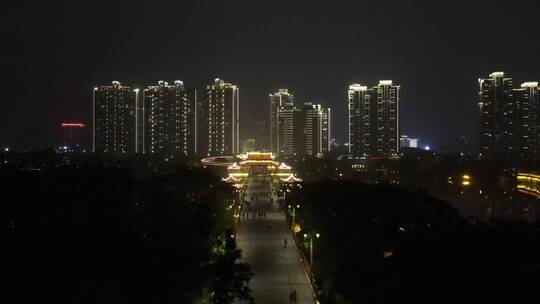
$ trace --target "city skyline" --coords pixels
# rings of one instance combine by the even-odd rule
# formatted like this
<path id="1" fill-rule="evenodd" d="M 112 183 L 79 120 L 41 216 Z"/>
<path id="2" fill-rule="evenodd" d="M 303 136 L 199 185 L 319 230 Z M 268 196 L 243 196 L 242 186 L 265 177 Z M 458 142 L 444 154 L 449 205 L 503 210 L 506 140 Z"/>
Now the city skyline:
<path id="1" fill-rule="evenodd" d="M 207 85 L 205 89 L 190 88 L 185 88 L 183 81 L 177 80 L 170 87 L 166 81 L 158 81 L 158 86 L 152 85 L 147 86 L 139 98 L 140 89 L 122 85 L 119 81 L 112 81 L 112 86 L 102 85 L 94 88 L 93 102 L 96 107 L 96 92 L 118 88 L 132 93 L 133 107 L 136 113 L 131 113 L 135 126 L 135 153 L 168 154 L 163 151 L 149 152 L 155 149 L 145 144 L 145 138 L 151 138 L 146 122 L 161 128 L 175 129 L 172 133 L 160 134 L 158 138 L 154 137 L 151 141 L 158 140 L 160 145 L 167 143 L 176 146 L 177 152 L 170 149 L 169 156 L 181 152 L 185 156 L 200 154 L 210 156 L 238 153 L 244 141 L 256 140 L 258 149 L 290 156 L 298 154 L 292 152 L 294 142 L 300 142 L 299 134 L 294 133 L 293 116 L 298 124 L 299 119 L 298 114 L 306 111 L 306 106 L 311 107 L 312 103 L 305 101 L 302 106 L 294 103 L 295 95 L 288 89 L 278 89 L 273 93 L 269 93 L 268 106 L 264 129 L 254 137 L 239 137 L 241 126 L 259 122 L 250 117 L 240 120 L 238 114 L 241 110 L 238 86 L 227 83 L 217 77 L 212 85 Z M 480 121 L 478 131 L 481 145 L 476 149 L 486 157 L 489 153 L 486 140 L 491 140 L 491 133 L 500 131 L 490 129 L 488 125 L 487 113 L 496 113 L 492 109 L 503 106 L 504 121 L 488 123 L 502 130 L 507 136 L 496 136 L 502 138 L 501 144 L 512 149 L 520 149 L 520 157 L 533 158 L 538 152 L 538 132 L 533 130 L 539 129 L 538 114 L 538 81 L 527 81 L 515 87 L 512 78 L 506 76 L 505 72 L 500 71 L 489 74 L 489 78 L 478 78 L 478 100 Z M 377 86 L 370 87 L 357 83 L 350 84 L 348 92 L 349 124 L 347 134 L 348 140 L 344 142 L 348 147 L 350 157 L 388 157 L 397 156 L 401 146 L 399 137 L 408 136 L 401 130 L 400 111 L 400 98 L 401 86 L 396 84 L 391 80 L 380 80 Z M 232 102 L 229 110 L 223 108 L 224 113 L 229 113 L 234 123 L 227 121 L 215 125 L 225 124 L 234 127 L 225 134 L 233 132 L 231 147 L 220 152 L 204 139 L 212 120 L 208 115 L 217 101 L 227 104 Z M 319 156 L 330 151 L 331 143 L 342 134 L 331 133 L 331 108 L 313 104 L 313 110 L 320 113 L 318 132 L 318 144 L 317 153 L 310 152 L 305 155 Z M 504 102 L 493 106 L 492 98 L 500 100 Z M 489 93 L 491 89 L 501 86 L 503 90 Z M 212 96 L 214 91 L 221 94 L 215 101 Z M 284 152 L 278 149 L 286 145 L 289 152 Z M 168 140 L 176 136 L 182 136 L 182 140 Z M 91 141 L 95 144 L 95 128 Z M 218 101 L 229 96 L 230 101 Z M 379 134 L 381 129 L 391 133 Z M 161 117 L 158 124 L 154 123 L 157 117 Z M 302 133 L 309 138 L 304 127 Z M 163 111 L 163 104 L 170 110 Z M 175 92 L 176 99 L 168 91 Z M 279 125 L 286 125 L 288 120 L 289 125 L 284 128 Z M 375 145 L 378 141 L 385 146 Z M 288 138 L 284 132 L 289 129 Z M 391 119 L 383 123 L 381 119 Z M 370 127 L 367 130 L 359 125 Z M 490 152 L 496 147 L 489 147 Z M 281 112 L 285 118 L 279 117 Z M 230 88 L 232 93 L 226 93 Z M 209 133 L 216 133 L 217 129 Z M 495 152 L 500 155 L 505 153 Z"/>
<path id="2" fill-rule="evenodd" d="M 407 104 L 403 117 L 402 133 L 421 138 L 432 146 L 451 145 L 458 137 L 465 136 L 470 142 L 477 143 L 476 79 L 495 71 L 505 71 L 521 82 L 539 78 L 540 63 L 534 59 L 539 49 L 535 21 L 540 6 L 535 1 L 518 1 L 506 6 L 491 5 L 481 0 L 467 4 L 467 11 L 458 3 L 432 3 L 424 1 L 408 1 L 397 3 L 388 11 L 384 4 L 347 1 L 333 5 L 290 3 L 276 3 L 265 10 L 259 10 L 255 4 L 230 5 L 199 1 L 195 3 L 176 3 L 164 11 L 159 5 L 110 3 L 65 6 L 61 3 L 23 3 L 7 5 L 5 34 L 9 42 L 6 71 L 16 71 L 3 78 L 5 86 L 11 88 L 7 93 L 5 108 L 0 117 L 0 141 L 17 149 L 31 149 L 52 146 L 58 137 L 55 125 L 63 120 L 87 122 L 91 121 L 88 87 L 117 79 L 138 89 L 162 79 L 181 79 L 201 85 L 213 77 L 228 79 L 243 88 L 242 95 L 244 101 L 241 116 L 252 115 L 255 121 L 264 119 L 264 114 L 259 111 L 267 102 L 267 93 L 279 88 L 292 88 L 298 99 L 331 106 L 335 117 L 345 117 L 347 109 L 342 104 L 345 88 L 351 83 L 362 83 L 375 79 L 395 79 L 407 89 L 402 91 L 402 98 Z M 128 18 L 118 24 L 113 13 L 121 9 L 129 16 L 136 16 L 138 11 L 149 11 L 148 21 L 139 25 L 136 18 Z M 341 134 L 340 143 L 346 140 L 346 122 L 335 119 L 334 134 Z M 494 20 L 502 20 L 509 25 L 492 32 L 485 28 Z M 241 137 L 254 137 L 249 132 L 255 129 L 253 125 L 242 126 Z M 512 47 L 522 39 L 531 42 L 525 49 Z M 358 21 L 357 11 L 370 12 Z M 36 134 L 37 140 L 29 140 L 31 134 Z M 455 23 L 455 16 L 459 16 L 461 22 Z M 46 21 L 55 19 L 55 26 Z M 282 48 L 272 41 L 281 41 Z M 396 39 L 381 39 L 390 35 Z"/>
<path id="3" fill-rule="evenodd" d="M 240 150 L 240 146 L 243 141 L 251 139 L 260 136 L 260 134 L 253 133 L 252 126 L 260 121 L 258 116 L 249 115 L 249 119 L 244 119 L 242 124 L 240 124 L 240 132 L 238 144 L 236 150 L 239 151 Z M 284 94 L 288 96 L 292 101 L 297 100 L 301 99 L 295 96 L 294 89 L 292 91 L 288 89 L 279 88 L 275 88 L 272 92 L 267 94 L 268 98 L 266 102 L 268 108 L 268 102 L 272 103 L 272 98 L 278 98 Z M 527 94 L 526 88 L 532 89 L 533 84 L 538 84 L 538 80 L 534 79 L 523 80 L 522 78 L 518 78 L 518 83 L 522 87 L 517 86 L 514 89 L 513 83 L 509 85 L 516 94 Z M 456 152 L 458 147 L 455 142 L 460 140 L 460 138 L 453 138 L 449 139 L 446 145 L 437 144 L 437 141 L 430 141 L 423 138 L 423 142 L 431 144 L 431 147 L 435 146 L 440 148 L 447 149 L 450 147 L 449 151 Z M 345 132 L 332 132 L 331 139 L 338 139 L 338 143 L 345 144 L 349 144 L 349 131 L 347 126 Z M 198 91 L 199 95 L 204 89 L 205 85 L 195 85 L 193 86 L 189 86 L 186 93 L 186 96 L 192 94 L 191 99 L 195 98 Z M 150 88 L 155 87 L 155 85 L 145 83 L 141 85 L 126 85 L 139 95 L 140 87 L 144 89 L 141 90 L 147 90 Z M 270 131 L 271 126 L 268 124 L 266 132 L 268 133 L 267 138 L 263 139 L 264 143 L 265 149 L 272 150 L 271 137 L 272 137 Z M 137 132 L 139 133 L 137 142 L 138 142 L 137 150 L 141 152 L 144 150 L 143 143 L 143 137 L 144 131 L 142 128 Z M 416 134 L 422 134 L 422 132 L 414 133 L 409 133 L 403 130 L 401 122 L 398 126 L 399 127 L 398 136 L 397 138 L 402 135 L 411 134 L 415 137 L 421 137 Z M 38 148 L 43 148 L 52 147 L 58 144 L 58 140 L 63 136 L 56 134 L 53 139 L 53 143 L 49 146 L 37 147 Z M 268 117 L 273 107 L 269 107 L 269 108 L 265 110 L 265 114 L 267 114 L 261 119 L 267 123 L 271 123 Z M 373 89 L 369 86 L 365 86 L 359 83 L 352 83 L 348 85 L 350 91 L 352 87 L 356 86 L 360 87 L 364 87 L 368 90 Z M 506 73 L 503 71 L 497 71 L 489 74 L 490 77 L 494 77 L 499 75 L 499 74 L 503 75 Z M 141 115 L 142 115 L 142 106 L 144 95 L 143 93 L 138 99 L 139 105 L 138 105 L 141 109 Z M 478 145 L 476 149 L 480 149 L 481 143 L 481 137 L 476 129 L 478 137 Z M 338 104 L 338 113 L 342 112 L 340 108 L 344 105 L 343 101 L 341 104 Z M 475 114 L 479 118 L 478 124 L 481 124 L 480 117 L 481 119 L 481 115 L 477 113 L 477 108 Z M 114 80 L 109 83 L 118 83 L 123 84 L 126 82 Z M 473 137 L 464 137 L 469 142 L 475 138 L 473 133 Z M 477 95 L 474 102 L 477 107 L 479 100 Z M 101 82 L 102 84 L 98 86 L 94 87 L 95 88 L 107 86 L 103 84 L 108 82 Z M 90 122 L 82 121 L 84 123 L 91 126 L 92 124 L 92 118 Z M 157 81 L 152 82 L 158 84 L 164 81 L 161 80 Z M 411 116 L 410 119 L 416 119 L 419 117 Z M 308 97 L 303 100 L 312 100 L 312 98 Z M 141 122 L 143 118 L 142 116 L 137 119 Z M 531 92 L 534 96 L 530 98 L 537 98 L 535 94 Z M 333 126 L 331 127 L 333 128 L 344 129 L 342 128 Z M 482 77 L 477 78 L 479 81 L 483 79 Z M 83 143 L 88 139 L 83 138 Z M 181 81 L 183 86 L 183 81 L 175 80 L 175 82 Z M 369 83 L 369 79 L 368 81 L 362 82 L 363 83 Z M 8 144 L 3 144 L 10 147 L 12 146 Z M 200 95 L 198 100 L 202 100 Z M 90 148 L 94 144 L 90 143 Z M 380 80 L 384 82 L 388 80 Z M 408 112 L 407 108 L 404 112 Z M 260 145 L 260 141 L 258 141 L 258 145 Z M 292 105 L 291 101 L 287 101 L 291 104 Z M 264 96 L 264 93 L 260 94 Z M 190 105 L 194 107 L 196 105 Z M 398 141 L 398 147 L 399 145 L 399 139 Z M 240 106 L 242 103 L 240 101 Z M 242 109 L 242 106 L 239 107 Z M 407 125 L 407 122 L 404 123 Z M 241 132 L 244 130 L 245 132 Z"/>

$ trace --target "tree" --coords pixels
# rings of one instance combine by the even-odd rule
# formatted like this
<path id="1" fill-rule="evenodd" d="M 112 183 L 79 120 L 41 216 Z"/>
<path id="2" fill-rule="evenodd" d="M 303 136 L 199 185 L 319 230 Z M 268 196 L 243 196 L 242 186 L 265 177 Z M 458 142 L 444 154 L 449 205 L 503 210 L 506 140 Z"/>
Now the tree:
<path id="1" fill-rule="evenodd" d="M 241 250 L 227 250 L 224 254 L 219 256 L 213 266 L 213 270 L 214 278 L 211 284 L 211 288 L 214 292 L 211 303 L 218 304 L 225 304 L 232 303 L 235 299 L 244 300 L 251 300 L 251 290 L 248 285 L 251 277 L 253 275 L 249 266 L 245 263 L 238 262 L 241 256 Z"/>

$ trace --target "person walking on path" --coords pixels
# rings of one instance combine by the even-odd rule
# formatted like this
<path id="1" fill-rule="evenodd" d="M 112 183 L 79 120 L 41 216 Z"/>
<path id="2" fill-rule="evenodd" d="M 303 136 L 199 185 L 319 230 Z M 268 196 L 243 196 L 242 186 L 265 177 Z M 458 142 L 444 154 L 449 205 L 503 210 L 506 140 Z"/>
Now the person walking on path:
<path id="1" fill-rule="evenodd" d="M 292 294 L 293 296 L 293 303 L 296 304 L 297 300 L 297 295 L 296 290 L 293 290 Z"/>
<path id="2" fill-rule="evenodd" d="M 287 238 L 284 238 L 284 243 L 283 248 L 286 248 L 287 246 Z"/>
<path id="3" fill-rule="evenodd" d="M 292 304 L 294 300 L 294 296 L 292 291 L 290 291 L 289 296 L 289 303 Z"/>

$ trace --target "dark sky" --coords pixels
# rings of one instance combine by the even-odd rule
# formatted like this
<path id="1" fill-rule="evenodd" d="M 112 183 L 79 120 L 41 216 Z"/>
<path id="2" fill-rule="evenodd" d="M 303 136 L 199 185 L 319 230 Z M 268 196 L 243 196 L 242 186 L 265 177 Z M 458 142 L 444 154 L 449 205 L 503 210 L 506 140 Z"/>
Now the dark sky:
<path id="1" fill-rule="evenodd" d="M 90 123 L 92 114 L 91 87 L 115 80 L 140 88 L 161 80 L 182 80 L 190 87 L 199 87 L 218 77 L 240 86 L 241 96 L 241 137 L 251 136 L 255 120 L 264 118 L 268 93 L 283 86 L 293 91 L 299 102 L 310 101 L 332 107 L 334 111 L 333 136 L 342 142 L 346 139 L 346 91 L 350 83 L 376 84 L 379 79 L 392 79 L 402 85 L 401 117 L 403 133 L 419 137 L 426 143 L 438 146 L 452 144 L 458 136 L 465 135 L 476 142 L 477 124 L 476 90 L 477 78 L 496 70 L 505 70 L 516 82 L 540 80 L 540 4 L 535 0 L 525 1 L 411 1 L 200 1 L 34 1 L 10 1 L 1 11 L 2 55 L 1 82 L 0 143 L 25 149 L 49 146 L 59 141 L 58 128 L 59 121 L 70 120 Z"/>

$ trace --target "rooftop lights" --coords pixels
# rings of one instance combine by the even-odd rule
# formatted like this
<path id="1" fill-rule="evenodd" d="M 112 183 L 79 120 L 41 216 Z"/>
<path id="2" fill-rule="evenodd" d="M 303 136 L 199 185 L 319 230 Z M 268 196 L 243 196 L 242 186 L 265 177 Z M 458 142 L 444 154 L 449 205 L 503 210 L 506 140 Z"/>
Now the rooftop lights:
<path id="1" fill-rule="evenodd" d="M 520 85 L 522 86 L 520 87 L 525 88 L 538 88 L 539 83 L 537 82 L 526 82 Z"/>
<path id="2" fill-rule="evenodd" d="M 489 76 L 493 78 L 498 77 L 504 77 L 505 73 L 503 72 L 494 72 L 489 75 Z"/>
<path id="3" fill-rule="evenodd" d="M 366 86 L 364 86 L 360 84 L 353 84 L 349 86 L 350 91 L 351 90 L 358 91 L 367 91 L 368 87 Z"/>
<path id="4" fill-rule="evenodd" d="M 62 123 L 61 126 L 64 127 L 84 127 L 85 125 L 81 123 Z"/>

